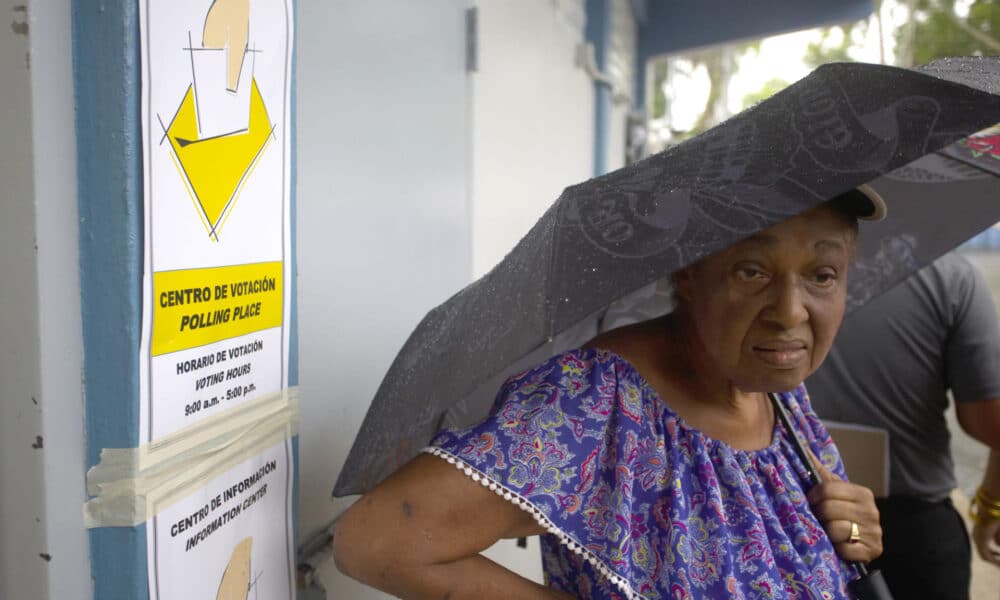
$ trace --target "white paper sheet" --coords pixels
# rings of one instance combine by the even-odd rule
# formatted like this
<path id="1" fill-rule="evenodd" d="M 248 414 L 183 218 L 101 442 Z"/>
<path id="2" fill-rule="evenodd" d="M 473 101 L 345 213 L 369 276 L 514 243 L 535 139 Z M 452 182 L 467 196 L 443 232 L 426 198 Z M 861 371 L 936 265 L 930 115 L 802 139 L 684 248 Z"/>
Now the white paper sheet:
<path id="1" fill-rule="evenodd" d="M 288 386 L 289 323 L 291 302 L 290 143 L 290 90 L 293 23 L 291 0 L 140 0 L 144 201 L 144 266 L 140 370 L 139 442 L 157 450 L 157 440 L 193 425 L 209 416 Z M 294 598 L 291 444 L 288 439 L 217 476 L 195 491 L 158 509 L 146 524 L 150 598 L 155 600 L 227 598 L 281 600 Z"/>

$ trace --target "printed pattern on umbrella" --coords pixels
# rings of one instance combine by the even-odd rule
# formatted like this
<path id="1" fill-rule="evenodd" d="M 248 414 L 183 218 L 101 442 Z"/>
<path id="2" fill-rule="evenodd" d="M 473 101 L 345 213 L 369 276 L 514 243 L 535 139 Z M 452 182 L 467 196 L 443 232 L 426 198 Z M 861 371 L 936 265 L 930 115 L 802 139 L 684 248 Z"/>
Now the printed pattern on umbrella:
<path id="1" fill-rule="evenodd" d="M 1000 123 L 968 137 L 942 152 L 946 155 L 999 176 L 1000 174 Z"/>

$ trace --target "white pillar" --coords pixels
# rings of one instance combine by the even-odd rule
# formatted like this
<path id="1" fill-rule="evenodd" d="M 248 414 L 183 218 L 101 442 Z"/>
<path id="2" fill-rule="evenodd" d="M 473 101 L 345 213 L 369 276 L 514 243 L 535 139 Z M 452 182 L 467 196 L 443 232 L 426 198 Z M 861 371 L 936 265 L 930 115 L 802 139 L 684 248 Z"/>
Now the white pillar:
<path id="1" fill-rule="evenodd" d="M 76 150 L 71 43 L 71 10 L 68 2 L 1 0 L 0 9 L 4 24 L 0 31 L 0 132 L 0 281 L 0 521 L 0 599 L 88 598 L 92 597 L 87 536 L 83 523 L 85 452 L 76 178 Z"/>

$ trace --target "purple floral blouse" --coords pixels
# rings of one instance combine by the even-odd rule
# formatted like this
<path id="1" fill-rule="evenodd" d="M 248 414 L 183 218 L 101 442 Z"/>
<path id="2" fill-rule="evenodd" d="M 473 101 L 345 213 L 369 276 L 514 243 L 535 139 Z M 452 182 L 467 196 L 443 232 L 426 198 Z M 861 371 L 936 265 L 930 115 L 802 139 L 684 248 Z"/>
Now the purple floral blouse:
<path id="1" fill-rule="evenodd" d="M 550 532 L 542 537 L 543 566 L 548 586 L 587 599 L 657 598 L 812 599 L 848 598 L 846 583 L 852 572 L 839 558 L 805 499 L 806 472 L 782 427 L 776 425 L 770 447 L 754 451 L 736 450 L 686 425 L 626 360 L 608 351 L 587 349 L 568 352 L 507 380 L 488 419 L 468 429 L 441 431 L 425 451 L 447 460 L 472 478 L 533 515 Z M 825 465 L 843 478 L 843 466 L 829 435 L 811 409 L 803 385 L 781 396 L 796 430 Z"/>

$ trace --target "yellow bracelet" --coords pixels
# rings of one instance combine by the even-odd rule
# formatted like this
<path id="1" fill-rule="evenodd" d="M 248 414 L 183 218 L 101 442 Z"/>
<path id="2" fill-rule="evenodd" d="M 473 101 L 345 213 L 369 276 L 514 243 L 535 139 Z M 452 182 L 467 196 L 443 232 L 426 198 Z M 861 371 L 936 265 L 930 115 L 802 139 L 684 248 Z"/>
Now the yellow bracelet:
<path id="1" fill-rule="evenodd" d="M 996 520 L 1000 520 L 1000 503 L 987 495 L 980 486 L 975 496 L 970 504 L 969 511 L 970 516 L 976 524 L 980 524 Z"/>

